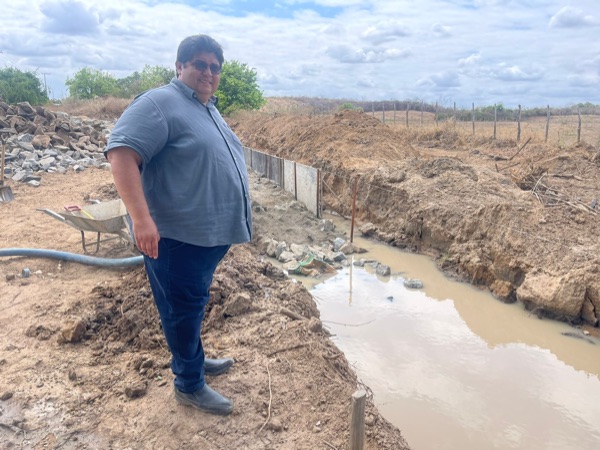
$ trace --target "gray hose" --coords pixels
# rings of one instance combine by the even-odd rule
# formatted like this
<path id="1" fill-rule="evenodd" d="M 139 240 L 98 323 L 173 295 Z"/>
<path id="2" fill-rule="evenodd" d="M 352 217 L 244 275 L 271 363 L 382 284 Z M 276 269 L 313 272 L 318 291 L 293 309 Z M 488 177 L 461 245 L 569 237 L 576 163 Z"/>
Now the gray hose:
<path id="1" fill-rule="evenodd" d="M 143 264 L 143 256 L 139 256 L 126 258 L 112 259 L 102 258 L 65 252 L 52 250 L 23 248 L 9 248 L 7 249 L 0 249 L 0 257 L 13 256 L 23 256 L 47 258 L 79 263 L 89 265 L 112 268 L 121 267 L 129 267 L 138 266 Z"/>

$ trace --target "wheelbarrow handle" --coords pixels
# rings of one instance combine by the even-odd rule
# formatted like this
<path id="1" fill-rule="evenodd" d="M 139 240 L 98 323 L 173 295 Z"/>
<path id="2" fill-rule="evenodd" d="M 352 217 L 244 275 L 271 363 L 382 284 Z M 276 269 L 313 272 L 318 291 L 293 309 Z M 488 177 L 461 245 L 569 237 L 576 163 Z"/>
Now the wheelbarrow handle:
<path id="1" fill-rule="evenodd" d="M 49 209 L 43 208 L 38 208 L 35 210 L 40 211 L 41 211 L 61 221 L 66 222 L 66 220 L 64 217 L 57 213 Z"/>

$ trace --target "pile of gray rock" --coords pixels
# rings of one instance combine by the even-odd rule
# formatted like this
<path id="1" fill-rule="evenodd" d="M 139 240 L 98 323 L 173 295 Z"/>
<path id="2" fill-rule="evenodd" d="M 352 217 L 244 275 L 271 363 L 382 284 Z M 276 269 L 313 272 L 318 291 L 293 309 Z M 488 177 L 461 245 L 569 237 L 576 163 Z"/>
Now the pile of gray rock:
<path id="1" fill-rule="evenodd" d="M 105 168 L 109 167 L 103 153 L 113 122 L 82 117 L 72 117 L 63 112 L 53 112 L 41 106 L 33 107 L 27 102 L 10 105 L 0 101 L 0 125 L 2 137 L 5 141 L 5 175 L 15 181 L 19 181 L 38 186 L 41 179 L 38 172 L 56 172 L 63 173 L 69 170 L 81 171 L 90 166 Z"/>
<path id="2" fill-rule="evenodd" d="M 330 273 L 335 270 L 350 265 L 349 255 L 365 253 L 366 250 L 353 244 L 349 241 L 340 237 L 336 238 L 330 243 L 320 246 L 315 246 L 292 244 L 288 244 L 284 241 L 277 241 L 268 237 L 260 237 L 257 242 L 258 249 L 261 253 L 273 258 L 283 264 L 282 268 L 287 272 L 312 276 L 318 276 L 323 273 Z M 352 265 L 362 267 L 369 265 L 374 269 L 378 275 L 387 276 L 391 274 L 390 267 L 371 259 L 360 258 L 353 261 Z M 306 261 L 310 261 L 309 265 L 303 266 Z M 326 221 L 322 221 L 322 226 L 326 226 Z"/>

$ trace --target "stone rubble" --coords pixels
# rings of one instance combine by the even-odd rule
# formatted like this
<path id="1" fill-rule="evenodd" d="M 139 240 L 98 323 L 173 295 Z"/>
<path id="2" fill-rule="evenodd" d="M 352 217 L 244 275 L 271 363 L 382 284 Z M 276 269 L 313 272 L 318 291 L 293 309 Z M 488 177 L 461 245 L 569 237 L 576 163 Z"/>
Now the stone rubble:
<path id="1" fill-rule="evenodd" d="M 53 172 L 64 173 L 69 170 L 80 172 L 91 166 L 106 169 L 110 167 L 103 153 L 113 122 L 87 118 L 71 116 L 63 112 L 53 112 L 41 106 L 32 107 L 28 102 L 22 102 L 12 106 L 0 101 L 0 128 L 12 130 L 1 134 L 5 141 L 5 176 L 17 181 L 27 183 L 33 186 L 39 186 L 41 181 L 40 172 Z"/>
<path id="2" fill-rule="evenodd" d="M 347 267 L 351 264 L 346 255 L 365 253 L 365 249 L 359 247 L 340 237 L 336 238 L 328 244 L 317 246 L 302 245 L 293 244 L 289 245 L 284 241 L 278 241 L 270 237 L 260 236 L 256 241 L 257 248 L 260 253 L 275 259 L 282 264 L 282 269 L 288 273 L 318 277 L 325 273 L 333 273 L 337 270 Z M 353 260 L 352 265 L 359 267 L 364 267 L 368 265 L 374 269 L 377 274 L 384 277 L 392 274 L 389 266 L 380 263 L 373 259 L 360 259 Z M 423 287 L 422 282 L 418 280 L 406 279 L 404 285 L 414 289 L 419 289 Z"/>

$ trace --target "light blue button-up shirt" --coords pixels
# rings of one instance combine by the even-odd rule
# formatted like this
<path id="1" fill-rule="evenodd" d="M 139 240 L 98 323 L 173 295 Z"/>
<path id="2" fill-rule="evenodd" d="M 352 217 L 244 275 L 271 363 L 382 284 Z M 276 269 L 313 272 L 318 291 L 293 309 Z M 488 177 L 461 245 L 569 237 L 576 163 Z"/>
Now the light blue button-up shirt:
<path id="1" fill-rule="evenodd" d="M 142 157 L 141 175 L 143 188 L 150 212 L 161 236 L 196 245 L 208 247 L 246 242 L 251 239 L 251 208 L 248 180 L 242 144 L 223 119 L 211 100 L 205 107 L 198 99 L 193 90 L 178 79 L 173 79 L 170 84 L 144 93 L 134 100 L 118 120 L 111 134 L 106 151 L 123 146 L 131 148 Z"/>

